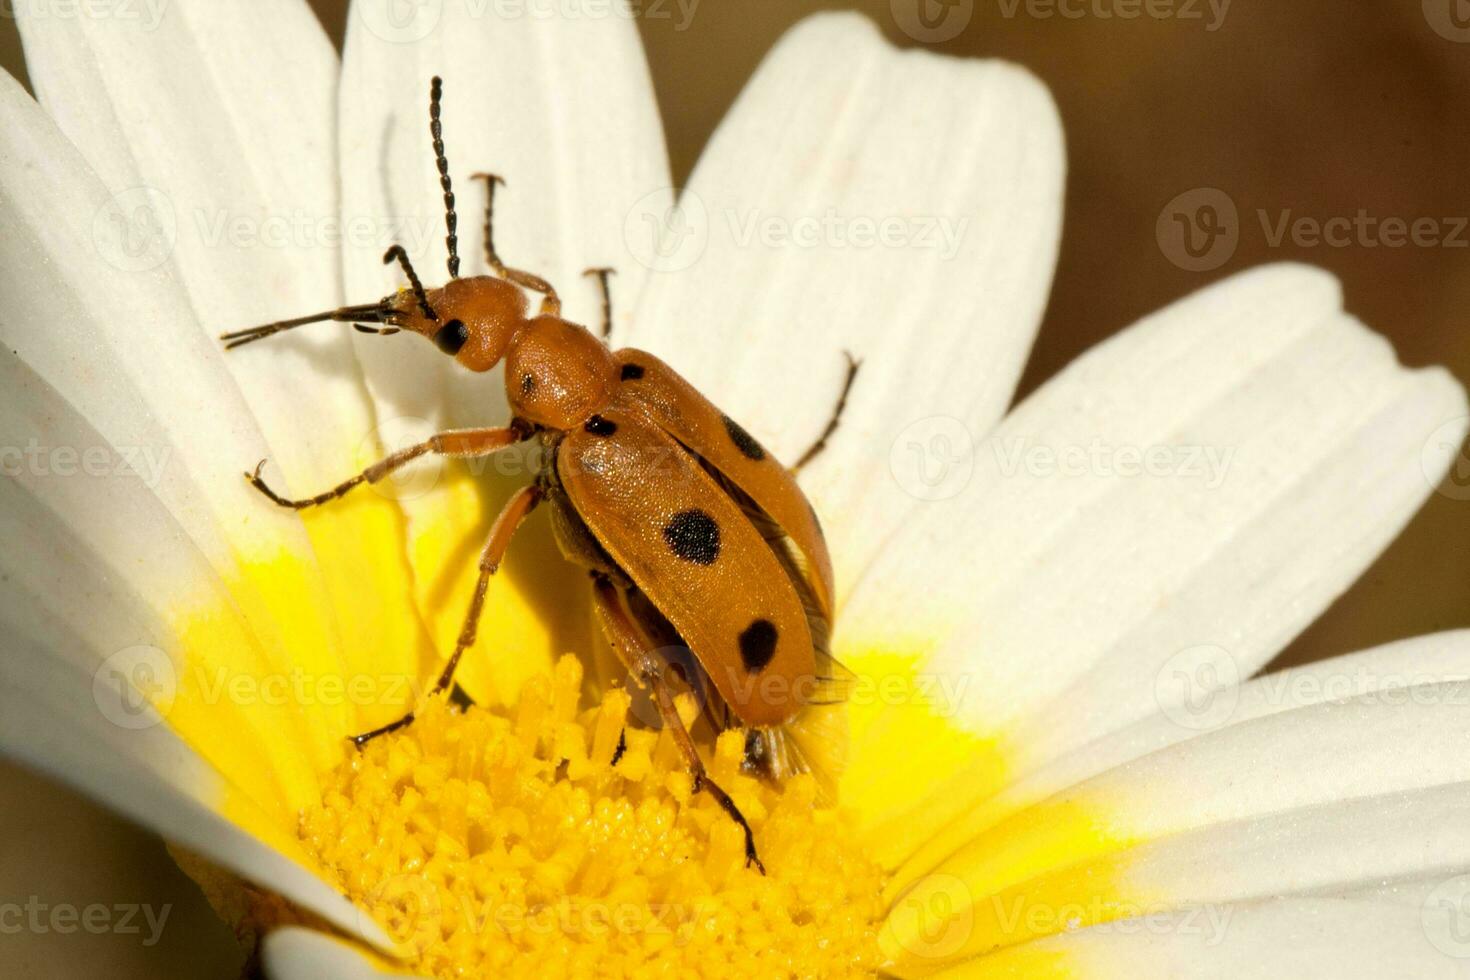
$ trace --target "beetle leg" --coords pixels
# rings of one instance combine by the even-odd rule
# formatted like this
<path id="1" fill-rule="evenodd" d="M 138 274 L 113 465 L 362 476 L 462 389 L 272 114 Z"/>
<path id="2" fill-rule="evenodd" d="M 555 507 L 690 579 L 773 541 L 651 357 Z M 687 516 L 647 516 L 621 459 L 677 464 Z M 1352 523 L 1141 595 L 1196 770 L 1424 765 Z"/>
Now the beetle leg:
<path id="1" fill-rule="evenodd" d="M 798 472 L 822 451 L 837 428 L 845 408 L 848 397 L 862 362 L 854 358 L 850 352 L 843 351 L 847 364 L 847 373 L 835 407 L 827 425 L 817 440 L 798 460 L 791 468 L 793 472 Z"/>
<path id="2" fill-rule="evenodd" d="M 521 489 L 503 507 L 493 525 L 479 563 L 479 574 L 474 594 L 453 652 L 429 696 L 439 695 L 448 689 L 463 653 L 474 644 L 491 576 L 497 571 L 516 529 L 542 499 L 543 490 L 533 483 Z M 403 728 L 412 723 L 416 714 L 411 711 L 400 719 L 374 730 L 349 738 L 358 749 L 374 738 Z"/>
<path id="3" fill-rule="evenodd" d="M 474 173 L 470 178 L 485 181 L 487 193 L 484 223 L 484 250 L 487 263 L 496 276 L 543 295 L 540 311 L 543 315 L 558 316 L 561 309 L 561 302 L 554 288 L 544 278 L 528 272 L 508 267 L 498 255 L 494 246 L 493 233 L 493 218 L 495 187 L 507 183 L 497 175 L 486 173 Z"/>
<path id="4" fill-rule="evenodd" d="M 612 329 L 612 313 L 610 283 L 610 276 L 615 275 L 615 270 L 609 267 L 588 268 L 584 271 L 583 276 L 596 276 L 599 282 L 602 299 L 602 326 L 601 335 L 604 340 L 610 336 Z"/>
<path id="5" fill-rule="evenodd" d="M 753 865 L 764 875 L 766 871 L 758 856 L 751 827 L 730 796 L 710 778 L 689 732 L 679 715 L 663 664 L 649 649 L 647 643 L 621 601 L 618 590 L 605 575 L 594 574 L 594 602 L 610 642 L 638 680 L 651 691 L 664 725 L 685 757 L 693 778 L 694 790 L 708 792 L 744 831 L 747 866 Z"/>
<path id="6" fill-rule="evenodd" d="M 422 442 L 393 453 L 333 488 L 310 498 L 292 499 L 282 497 L 269 487 L 260 475 L 266 461 L 262 460 L 253 471 L 245 474 L 247 481 L 271 501 L 282 507 L 300 510 L 323 504 L 343 496 L 362 483 L 373 484 L 419 457 L 430 454 L 461 458 L 487 455 L 526 439 L 532 434 L 530 427 L 517 420 L 509 427 L 454 430 L 439 433 Z"/>

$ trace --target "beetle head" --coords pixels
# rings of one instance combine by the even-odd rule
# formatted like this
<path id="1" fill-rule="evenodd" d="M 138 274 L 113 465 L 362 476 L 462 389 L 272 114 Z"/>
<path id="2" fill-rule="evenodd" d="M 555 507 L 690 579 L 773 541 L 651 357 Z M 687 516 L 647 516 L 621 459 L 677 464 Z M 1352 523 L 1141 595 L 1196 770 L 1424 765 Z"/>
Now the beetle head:
<path id="1" fill-rule="evenodd" d="M 423 304 L 413 290 L 405 289 L 384 301 L 392 306 L 392 323 L 401 329 L 424 336 L 466 368 L 479 372 L 488 371 L 503 358 L 516 331 L 526 323 L 527 299 L 520 289 L 507 281 L 488 276 L 452 280 L 440 288 L 426 291 L 423 297 L 433 315 L 423 309 Z"/>
<path id="2" fill-rule="evenodd" d="M 405 331 L 423 335 L 465 367 L 478 372 L 488 371 L 504 357 L 516 332 L 527 323 L 528 300 L 518 287 L 509 282 L 489 276 L 450 280 L 444 287 L 424 291 L 414 278 L 414 288 L 404 288 L 375 303 L 346 307 L 224 334 L 227 348 L 234 348 L 307 324 L 328 321 L 351 323 L 361 332 L 384 335 Z"/>

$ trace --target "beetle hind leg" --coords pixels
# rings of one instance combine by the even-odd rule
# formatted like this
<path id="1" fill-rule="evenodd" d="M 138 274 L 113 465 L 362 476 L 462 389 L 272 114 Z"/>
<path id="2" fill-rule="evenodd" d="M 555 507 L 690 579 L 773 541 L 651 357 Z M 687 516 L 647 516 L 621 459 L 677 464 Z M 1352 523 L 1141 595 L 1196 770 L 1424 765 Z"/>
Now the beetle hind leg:
<path id="1" fill-rule="evenodd" d="M 601 337 L 605 340 L 611 336 L 613 323 L 612 318 L 612 307 L 610 277 L 615 274 L 615 270 L 609 267 L 594 267 L 584 271 L 583 276 L 595 276 L 598 280 L 602 303 L 602 316 Z"/>
<path id="2" fill-rule="evenodd" d="M 809 463 L 825 449 L 829 440 L 839 426 L 851 390 L 862 362 L 854 357 L 849 351 L 843 351 L 847 366 L 843 385 L 833 411 L 825 428 L 816 441 L 808 448 L 791 468 L 793 472 L 798 472 Z"/>
<path id="3" fill-rule="evenodd" d="M 744 832 L 746 865 L 756 867 L 763 876 L 766 872 L 756 849 L 752 828 L 729 794 L 710 778 L 687 727 L 679 716 L 664 664 L 653 653 L 622 602 L 618 589 L 606 575 L 594 574 L 594 605 L 610 642 L 638 680 L 650 689 L 664 725 L 674 738 L 690 769 L 695 790 L 709 793 Z"/>

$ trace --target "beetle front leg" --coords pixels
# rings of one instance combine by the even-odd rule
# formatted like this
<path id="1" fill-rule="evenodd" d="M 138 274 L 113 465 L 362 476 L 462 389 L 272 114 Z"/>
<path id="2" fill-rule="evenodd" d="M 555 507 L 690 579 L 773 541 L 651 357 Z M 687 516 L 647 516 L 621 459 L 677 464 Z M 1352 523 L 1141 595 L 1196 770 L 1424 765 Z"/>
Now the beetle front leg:
<path id="1" fill-rule="evenodd" d="M 532 432 L 529 426 L 518 420 L 508 427 L 453 430 L 439 433 L 422 442 L 393 453 L 333 488 L 310 498 L 294 499 L 282 497 L 269 487 L 260 475 L 266 461 L 262 460 L 253 471 L 245 474 L 247 481 L 271 501 L 282 507 L 298 510 L 321 505 L 341 497 L 362 484 L 373 484 L 418 458 L 431 454 L 448 457 L 465 458 L 487 455 L 529 438 Z"/>
<path id="2" fill-rule="evenodd" d="M 678 712 L 663 664 L 650 650 L 649 645 L 625 608 L 613 583 L 604 575 L 594 574 L 594 605 L 612 644 L 636 678 L 651 691 L 662 720 L 685 758 L 693 778 L 694 790 L 708 792 L 745 833 L 746 866 L 754 865 L 763 876 L 766 872 L 756 849 L 752 828 L 728 793 L 711 779 L 688 730 Z"/>
<path id="3" fill-rule="evenodd" d="M 476 587 L 454 650 L 429 696 L 441 695 L 450 687 L 455 672 L 464 652 L 475 643 L 490 579 L 500 566 L 515 531 L 541 500 L 544 491 L 534 483 L 519 490 L 504 506 L 494 522 L 480 560 Z M 348 738 L 359 748 L 375 738 L 402 729 L 414 721 L 416 713 L 411 711 L 401 718 L 377 729 Z"/>

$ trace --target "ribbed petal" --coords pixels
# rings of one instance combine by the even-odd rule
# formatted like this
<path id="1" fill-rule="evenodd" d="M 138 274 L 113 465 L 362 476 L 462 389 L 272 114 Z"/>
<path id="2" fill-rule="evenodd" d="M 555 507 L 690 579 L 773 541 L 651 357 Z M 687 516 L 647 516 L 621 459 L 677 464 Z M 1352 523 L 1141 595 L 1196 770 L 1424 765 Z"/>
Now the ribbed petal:
<path id="1" fill-rule="evenodd" d="M 186 0 L 160 8 L 159 19 L 21 16 L 30 73 L 43 104 L 113 194 L 114 209 L 96 220 L 131 220 L 134 247 L 155 233 L 154 250 L 131 260 L 126 246 L 111 258 L 146 282 L 149 260 L 175 271 L 198 334 L 158 352 L 207 377 L 224 412 L 231 401 L 245 405 L 266 442 L 257 455 L 245 441 L 216 443 L 231 497 L 242 497 L 239 473 L 268 456 L 267 478 L 285 492 L 307 497 L 336 484 L 380 455 L 374 419 L 345 325 L 319 324 L 227 355 L 216 338 L 223 331 L 341 306 L 339 258 L 343 236 L 383 239 L 385 230 L 339 217 L 335 133 L 338 60 L 312 12 L 299 0 L 218 3 Z M 402 521 L 394 503 L 371 491 L 360 491 L 357 501 L 307 514 L 309 540 L 332 602 L 327 622 L 344 642 L 331 652 L 353 673 L 390 670 L 415 676 L 430 658 L 428 639 L 416 616 L 403 551 Z M 241 515 L 267 521 L 268 502 L 256 497 L 241 503 Z M 400 709 L 389 705 L 368 715 L 374 725 Z M 159 377 L 139 380 L 144 389 L 167 383 Z M 122 324 L 127 331 L 143 330 L 139 320 Z"/>
<path id="2" fill-rule="evenodd" d="M 1387 977 L 1439 980 L 1464 977 L 1470 950 L 1464 930 L 1462 904 L 1469 881 L 1433 878 L 1389 883 L 1378 888 L 1340 896 L 1273 898 L 1245 905 L 1187 911 L 1078 931 L 966 963 L 942 974 L 947 978 L 1053 980 L 1068 978 L 1146 980 L 1186 977 L 1196 980 L 1276 980 L 1285 976 L 1302 980 L 1376 980 Z"/>
<path id="3" fill-rule="evenodd" d="M 1470 808 L 1470 763 L 1462 748 L 1470 733 L 1470 683 L 1418 684 L 1391 697 L 1378 692 L 1343 702 L 1326 702 L 1247 721 L 1141 758 L 1058 794 L 1003 821 L 944 862 L 897 899 L 884 944 L 905 974 L 923 974 L 944 963 L 1073 928 L 1147 914 L 1297 894 L 1342 893 L 1394 878 L 1461 874 L 1470 863 L 1470 835 L 1464 820 Z M 948 904 L 950 923 L 965 923 L 951 948 L 936 950 L 914 909 L 932 908 L 940 898 Z"/>
<path id="4" fill-rule="evenodd" d="M 1023 778 L 969 810 L 929 840 L 895 875 L 887 887 L 896 896 L 952 853 L 1012 815 L 1103 772 L 1218 729 L 1313 704 L 1377 693 L 1386 698 L 1408 698 L 1407 688 L 1428 683 L 1470 679 L 1470 630 L 1408 639 L 1361 653 L 1335 658 L 1260 677 L 1241 686 L 1209 690 L 1200 688 L 1192 704 L 1170 704 L 1168 708 L 1067 754 Z"/>
<path id="5" fill-rule="evenodd" d="M 640 236 L 644 258 L 656 271 L 635 319 L 630 341 L 663 357 L 790 465 L 813 442 L 831 417 L 845 372 L 844 350 L 864 362 L 835 436 L 802 478 L 824 522 L 843 594 L 896 528 L 934 492 L 908 448 L 964 426 L 981 435 L 999 419 L 1012 397 L 1048 295 L 1060 231 L 1064 157 L 1057 112 L 1045 87 L 1024 70 L 1002 62 L 952 59 L 890 47 L 866 18 L 819 14 L 796 27 L 772 51 L 716 133 L 671 221 L 647 208 L 629 232 Z M 648 236 L 663 227 L 662 251 Z"/>
<path id="6" fill-rule="evenodd" d="M 206 58 L 202 47 L 229 41 L 264 59 L 270 47 L 240 4 L 196 38 L 186 29 L 184 7 L 170 7 L 162 31 L 169 52 L 137 62 L 147 37 L 114 38 L 131 26 L 69 17 L 25 25 L 33 75 L 69 128 L 70 142 L 11 78 L 0 79 L 0 209 L 7 232 L 0 247 L 8 303 L 0 318 L 4 445 L 23 449 L 4 476 L 5 584 L 0 603 L 8 643 L 3 672 L 3 750 L 78 787 L 206 857 L 310 908 L 338 926 L 382 942 L 382 934 L 314 875 L 294 839 L 294 814 L 318 795 L 316 774 L 343 758 L 343 734 L 363 727 L 357 711 L 397 711 L 380 700 L 362 704 L 320 685 L 349 674 L 317 556 L 324 536 L 264 503 L 241 479 L 241 470 L 275 451 L 199 315 L 251 293 L 257 299 L 332 280 L 332 259 L 296 278 L 276 274 L 313 256 L 214 255 L 193 234 L 218 217 L 210 207 L 269 208 L 290 179 L 248 171 L 263 153 L 240 145 L 252 127 L 270 123 L 247 110 L 245 97 L 199 84 L 184 71 L 160 79 L 158 62 L 240 73 L 232 54 Z M 317 35 L 302 33 L 298 7 L 272 6 L 276 29 L 295 31 L 309 55 L 290 79 L 305 102 L 313 64 L 325 98 L 333 60 Z M 390 523 L 381 537 L 388 566 L 401 562 L 401 536 Z M 327 400 L 364 411 L 361 388 L 348 382 Z M 329 158 L 306 170 L 305 182 L 332 189 Z M 230 141 L 219 124 L 234 112 L 250 116 Z M 415 632 L 406 586 L 400 587 L 402 617 Z M 301 678 L 309 696 L 281 698 Z M 219 156 L 179 144 L 197 137 Z M 282 44 L 281 58 L 294 63 L 301 50 Z M 277 160 L 288 168 L 298 161 L 295 147 Z M 82 155 L 104 167 L 105 183 Z"/>
<path id="7" fill-rule="evenodd" d="M 70 407 L 103 442 L 130 464 L 123 470 L 151 491 L 225 585 L 272 672 L 300 670 L 314 677 L 343 672 L 330 606 L 309 540 L 298 518 L 266 505 L 242 478 L 240 460 L 262 457 L 267 451 L 254 418 L 203 335 L 168 263 L 146 274 L 124 272 L 110 263 L 112 203 L 105 189 L 30 98 L 8 77 L 0 81 L 0 217 L 8 231 L 0 242 L 0 266 L 6 270 L 8 303 L 0 314 L 0 339 L 43 389 Z M 317 701 L 300 709 L 312 719 L 294 749 L 308 765 L 327 766 L 339 759 L 349 720 L 342 705 Z M 30 418 L 43 473 L 59 472 L 71 445 L 48 432 L 45 413 Z M 112 520 L 103 498 L 66 516 L 83 533 Z M 208 637 L 207 625 L 200 625 L 194 655 L 229 658 L 236 637 Z M 175 617 L 211 620 L 206 610 L 174 609 Z M 118 560 L 137 560 L 137 554 L 121 553 Z"/>
<path id="8" fill-rule="evenodd" d="M 974 469 L 962 494 L 929 505 L 897 534 L 857 590 L 836 639 L 837 654 L 872 682 L 857 705 L 855 746 L 844 790 L 895 864 L 948 820 L 1026 773 L 1187 693 L 1166 683 L 1173 669 L 1191 669 L 1216 649 L 1225 684 L 1251 676 L 1346 588 L 1433 490 L 1420 464 L 1425 442 L 1444 424 L 1466 417 L 1464 392 L 1444 371 L 1404 371 L 1384 342 L 1341 311 L 1339 287 L 1328 275 L 1300 267 L 1278 266 L 1247 273 L 1188 298 L 1104 343 L 1066 368 L 957 464 Z"/>
<path id="9" fill-rule="evenodd" d="M 0 750 L 78 788 L 172 840 L 374 941 L 387 940 L 312 871 L 292 832 L 297 808 L 317 796 L 307 737 L 310 707 L 234 696 L 233 681 L 273 676 L 219 579 L 187 534 L 138 478 L 120 467 L 121 456 L 12 354 L 0 356 L 1 444 L 64 447 L 90 462 L 88 471 L 50 472 L 24 464 L 0 482 L 0 534 L 8 544 L 0 558 L 0 633 L 5 639 L 0 664 Z M 190 646 L 200 629 L 192 610 L 212 609 L 205 649 Z"/>
<path id="10" fill-rule="evenodd" d="M 268 936 L 262 946 L 262 963 L 266 976 L 274 980 L 374 980 L 385 977 L 409 977 L 383 962 L 373 960 L 359 948 L 332 937 L 308 929 L 292 927 L 275 931 Z"/>

